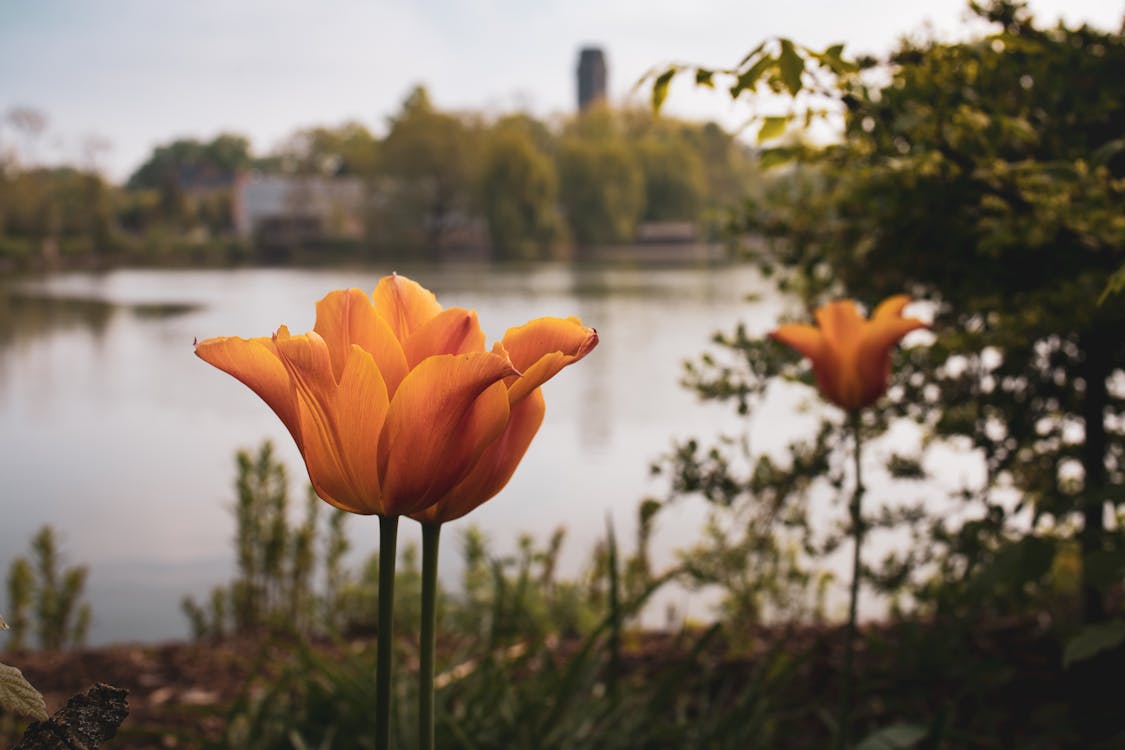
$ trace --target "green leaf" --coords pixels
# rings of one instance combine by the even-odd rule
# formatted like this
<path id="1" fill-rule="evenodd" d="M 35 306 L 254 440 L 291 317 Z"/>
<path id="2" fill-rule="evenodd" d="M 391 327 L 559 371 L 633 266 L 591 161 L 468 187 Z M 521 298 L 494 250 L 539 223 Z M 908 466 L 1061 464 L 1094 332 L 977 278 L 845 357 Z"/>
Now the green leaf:
<path id="1" fill-rule="evenodd" d="M 823 65 L 827 67 L 838 76 L 857 71 L 859 67 L 853 62 L 843 60 L 843 55 L 844 44 L 834 44 L 826 49 L 823 53 L 812 53 L 813 57 Z"/>
<path id="2" fill-rule="evenodd" d="M 713 79 L 714 71 L 707 69 L 700 68 L 696 70 L 696 85 L 710 88 L 714 88 Z"/>
<path id="3" fill-rule="evenodd" d="M 768 116 L 763 119 L 763 123 L 758 132 L 757 141 L 759 143 L 778 137 L 784 133 L 790 118 L 787 116 Z"/>
<path id="4" fill-rule="evenodd" d="M 905 750 L 915 746 L 926 737 L 927 733 L 926 729 L 918 725 L 905 723 L 896 723 L 870 734 L 857 746 L 856 750 Z"/>
<path id="5" fill-rule="evenodd" d="M 45 702 L 42 695 L 25 679 L 19 669 L 0 663 L 0 707 L 13 712 L 41 721 L 48 719 Z"/>
<path id="6" fill-rule="evenodd" d="M 1063 657 L 1064 667 L 1069 668 L 1073 663 L 1091 658 L 1103 651 L 1115 648 L 1125 642 L 1125 621 L 1114 620 L 1109 622 L 1087 625 L 1073 638 L 1067 643 Z"/>
<path id="7" fill-rule="evenodd" d="M 776 166 L 791 163 L 803 155 L 804 151 L 803 147 L 784 146 L 782 147 L 763 149 L 759 155 L 759 163 L 762 169 L 769 169 Z"/>
<path id="8" fill-rule="evenodd" d="M 1106 142 L 1095 150 L 1091 155 L 1091 162 L 1097 166 L 1102 166 L 1107 164 L 1114 158 L 1125 150 L 1125 138 L 1120 138 Z"/>
<path id="9" fill-rule="evenodd" d="M 804 59 L 797 53 L 793 42 L 787 39 L 781 39 L 781 52 L 778 61 L 782 80 L 791 95 L 795 95 L 802 89 L 802 75 L 805 65 Z"/>
<path id="10" fill-rule="evenodd" d="M 1111 296 L 1119 293 L 1125 289 L 1125 265 L 1112 274 L 1098 300 L 1098 306 L 1102 305 Z"/>
<path id="11" fill-rule="evenodd" d="M 672 79 L 678 71 L 674 68 L 670 68 L 657 77 L 653 85 L 652 94 L 652 108 L 654 112 L 659 112 L 667 96 L 669 85 Z"/>
<path id="12" fill-rule="evenodd" d="M 777 64 L 777 59 L 769 55 L 760 58 L 748 69 L 739 74 L 735 84 L 730 91 L 732 97 L 736 97 L 744 90 L 752 90 L 756 87 L 758 80 L 766 69 Z"/>
<path id="13" fill-rule="evenodd" d="M 747 64 L 752 58 L 756 56 L 764 49 L 766 43 L 764 40 L 748 53 L 744 57 L 739 63 L 737 67 L 741 67 Z"/>

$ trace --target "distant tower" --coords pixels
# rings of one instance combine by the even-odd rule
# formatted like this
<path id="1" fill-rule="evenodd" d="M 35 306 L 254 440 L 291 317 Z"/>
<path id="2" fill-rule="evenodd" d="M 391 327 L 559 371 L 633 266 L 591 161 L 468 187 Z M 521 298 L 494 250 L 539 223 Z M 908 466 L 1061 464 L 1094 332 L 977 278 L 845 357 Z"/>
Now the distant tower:
<path id="1" fill-rule="evenodd" d="M 580 111 L 584 110 L 593 103 L 606 100 L 607 94 L 607 69 L 605 57 L 602 48 L 592 47 L 586 47 L 581 49 L 577 72 L 578 92 L 578 106 Z"/>

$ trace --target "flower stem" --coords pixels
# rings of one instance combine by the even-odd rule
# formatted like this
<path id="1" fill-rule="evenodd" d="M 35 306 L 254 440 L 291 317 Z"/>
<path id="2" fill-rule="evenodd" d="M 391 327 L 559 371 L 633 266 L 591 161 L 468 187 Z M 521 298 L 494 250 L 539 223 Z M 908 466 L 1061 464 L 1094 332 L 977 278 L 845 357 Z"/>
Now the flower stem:
<path id="1" fill-rule="evenodd" d="M 419 703 L 419 750 L 432 750 L 435 746 L 434 679 L 435 667 L 437 578 L 440 524 L 422 524 L 422 604 L 420 648 Z"/>
<path id="2" fill-rule="evenodd" d="M 398 516 L 379 516 L 380 531 L 376 682 L 376 750 L 390 750 L 390 723 L 391 673 L 393 646 L 393 612 Z"/>
<path id="3" fill-rule="evenodd" d="M 859 410 L 849 413 L 849 424 L 854 440 L 854 457 L 855 489 L 849 508 L 853 540 L 852 576 L 850 588 L 849 613 L 846 631 L 841 676 L 841 705 L 836 747 L 840 750 L 849 746 L 854 698 L 854 654 L 858 615 L 858 600 L 861 572 L 861 552 L 864 530 L 862 515 L 862 500 L 865 489 L 862 479 L 861 462 L 861 416 Z"/>

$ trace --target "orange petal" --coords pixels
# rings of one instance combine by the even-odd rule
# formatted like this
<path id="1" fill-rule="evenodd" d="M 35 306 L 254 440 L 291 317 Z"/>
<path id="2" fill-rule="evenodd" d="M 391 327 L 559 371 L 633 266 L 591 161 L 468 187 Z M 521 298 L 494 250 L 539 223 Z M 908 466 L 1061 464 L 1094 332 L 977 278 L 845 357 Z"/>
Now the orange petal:
<path id="1" fill-rule="evenodd" d="M 826 345 L 823 334 L 818 329 L 808 324 L 784 324 L 769 334 L 771 338 L 792 348 L 814 363 L 823 358 Z"/>
<path id="2" fill-rule="evenodd" d="M 805 324 L 787 324 L 781 326 L 770 334 L 771 338 L 789 346 L 810 360 L 819 391 L 825 399 L 840 405 L 843 398 L 841 379 L 845 377 L 839 355 L 819 329 Z"/>
<path id="3" fill-rule="evenodd" d="M 488 446 L 468 476 L 458 484 L 437 503 L 411 517 L 423 523 L 444 523 L 460 518 L 499 493 L 511 478 L 531 443 L 542 422 L 546 408 L 541 389 L 536 389 L 512 408 L 508 424 L 501 436 Z"/>
<path id="4" fill-rule="evenodd" d="M 523 374 L 510 386 L 509 397 L 514 405 L 556 374 L 564 367 L 583 358 L 599 343 L 597 333 L 594 329 L 583 326 L 579 318 L 539 318 L 521 326 L 509 329 L 503 337 L 503 345 L 515 366 Z"/>
<path id="5" fill-rule="evenodd" d="M 386 386 L 372 356 L 358 346 L 352 346 L 338 385 L 334 379 L 328 346 L 316 332 L 296 337 L 278 336 L 276 340 L 279 354 L 294 385 L 299 410 L 303 453 L 311 481 L 321 497 L 337 507 L 354 513 L 367 514 L 381 512 L 379 477 L 377 470 L 377 442 L 388 408 Z"/>
<path id="6" fill-rule="evenodd" d="M 383 503 L 386 514 L 410 514 L 423 509 L 442 497 L 467 474 L 486 447 L 503 432 L 509 417 L 507 390 L 502 380 L 516 373 L 509 360 L 494 353 L 481 352 L 461 355 L 440 355 L 427 358 L 406 376 L 391 402 L 379 443 L 379 474 L 383 479 Z"/>
<path id="7" fill-rule="evenodd" d="M 821 331 L 828 344 L 840 352 L 857 347 L 862 328 L 865 322 L 854 302 L 850 300 L 838 300 L 824 305 L 817 310 L 815 315 Z"/>
<path id="8" fill-rule="evenodd" d="M 897 308 L 892 312 L 885 312 L 880 317 L 878 309 L 872 320 L 865 325 L 857 356 L 858 377 L 862 384 L 862 393 L 859 400 L 864 406 L 874 402 L 886 390 L 891 368 L 890 353 L 896 344 L 909 332 L 927 326 L 923 321 L 913 318 L 901 318 L 900 314 L 906 303 L 900 305 L 896 304 Z"/>
<path id="9" fill-rule="evenodd" d="M 276 347 L 270 338 L 245 339 L 236 337 L 220 337 L 203 340 L 196 345 L 195 354 L 203 360 L 234 377 L 252 390 L 276 413 L 300 447 L 301 441 L 296 398 L 287 372 L 278 355 Z M 283 325 L 278 332 L 288 336 L 288 331 Z"/>
<path id="10" fill-rule="evenodd" d="M 317 303 L 314 329 L 324 340 L 328 347 L 335 377 L 339 381 L 353 344 L 358 345 L 371 354 L 386 384 L 389 393 L 393 393 L 408 370 L 402 347 L 390 326 L 377 313 L 370 297 L 357 288 L 331 292 Z"/>
<path id="11" fill-rule="evenodd" d="M 380 279 L 374 293 L 374 301 L 376 312 L 388 323 L 400 342 L 405 342 L 414 331 L 441 312 L 442 308 L 434 295 L 416 282 L 396 274 Z"/>
<path id="12" fill-rule="evenodd" d="M 450 308 L 442 312 L 417 328 L 407 339 L 404 345 L 407 364 L 412 368 L 429 356 L 444 354 L 460 354 L 485 351 L 485 336 L 480 327 L 476 312 L 459 308 Z"/>
<path id="13" fill-rule="evenodd" d="M 903 310 L 911 301 L 910 295 L 894 295 L 879 303 L 871 317 L 871 321 L 876 321 L 886 318 L 901 318 Z"/>

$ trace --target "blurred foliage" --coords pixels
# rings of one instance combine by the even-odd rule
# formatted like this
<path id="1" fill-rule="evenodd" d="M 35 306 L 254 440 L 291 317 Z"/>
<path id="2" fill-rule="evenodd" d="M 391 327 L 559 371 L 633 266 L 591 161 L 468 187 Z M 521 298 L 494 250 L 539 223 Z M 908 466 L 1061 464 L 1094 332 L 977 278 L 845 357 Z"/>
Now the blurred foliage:
<path id="1" fill-rule="evenodd" d="M 225 132 L 207 141 L 184 137 L 156 147 L 121 187 L 108 182 L 92 159 L 81 167 L 42 168 L 33 166 L 34 145 L 48 130 L 47 119 L 32 109 L 8 112 L 9 130 L 22 136 L 9 142 L 0 131 L 0 267 L 19 269 L 129 263 L 186 264 L 285 260 L 295 253 L 237 233 L 245 203 L 240 192 L 251 177 L 269 175 L 359 182 L 364 196 L 347 220 L 363 236 L 321 237 L 309 259 L 430 254 L 489 253 L 495 258 L 520 260 L 565 257 L 574 246 L 635 242 L 640 222 L 680 222 L 706 240 L 715 240 L 728 221 L 729 209 L 755 193 L 757 162 L 750 150 L 714 123 L 688 123 L 637 110 L 594 109 L 549 123 L 520 112 L 491 118 L 478 113 L 442 111 L 432 102 L 425 86 L 415 86 L 387 122 L 386 135 L 378 138 L 365 124 L 354 121 L 299 129 L 267 154 L 254 154 L 246 137 Z"/>
<path id="2" fill-rule="evenodd" d="M 287 174 L 312 175 L 329 177 L 342 176 L 370 177 L 377 174 L 380 161 L 380 141 L 360 122 L 347 122 L 335 128 L 322 126 L 303 129 L 290 136 L 271 156 L 258 162 L 259 168 L 265 171 L 280 171 Z"/>
<path id="3" fill-rule="evenodd" d="M 436 109 L 424 87 L 418 85 L 406 98 L 399 113 L 389 119 L 389 132 L 381 145 L 385 182 L 371 234 L 380 243 L 398 247 L 420 248 L 435 252 L 447 237 L 466 221 L 471 208 L 471 185 L 478 166 L 480 133 L 476 123 Z"/>
<path id="4" fill-rule="evenodd" d="M 1125 569 L 1122 493 L 1125 470 L 1125 341 L 1120 337 L 1125 309 L 1112 294 L 1125 257 L 1125 169 L 1120 140 L 1125 130 L 1125 43 L 1121 31 L 1035 26 L 1024 5 L 1001 1 L 971 7 L 995 32 L 959 43 L 907 39 L 885 60 L 845 61 L 840 47 L 819 54 L 784 40 L 760 46 L 729 72 L 732 94 L 783 92 L 793 108 L 783 119 L 758 111 L 761 141 L 780 144 L 763 152 L 762 164 L 785 164 L 746 205 L 741 223 L 764 274 L 812 310 L 829 297 L 850 296 L 870 305 L 902 291 L 924 300 L 933 317 L 931 341 L 897 353 L 889 396 L 865 415 L 866 441 L 885 457 L 886 479 L 867 482 L 889 501 L 861 521 L 871 530 L 899 540 L 880 561 L 865 555 L 864 585 L 884 595 L 894 616 L 918 622 L 919 654 L 974 637 L 996 623 L 1029 618 L 1047 625 L 1055 650 L 1044 658 L 1060 670 L 1066 643 L 1068 693 L 1043 699 L 1055 718 L 1041 745 L 1114 747 L 1125 735 L 1113 700 L 1101 687 L 1120 670 L 1123 654 L 1120 619 L 1101 620 L 1120 611 Z M 704 541 L 685 555 L 695 584 L 720 587 L 724 615 L 800 617 L 792 603 L 816 601 L 827 560 L 841 539 L 840 501 L 827 513 L 822 502 L 842 496 L 848 477 L 837 412 L 815 412 L 809 432 L 772 456 L 751 449 L 751 421 L 743 434 L 678 443 L 653 469 L 668 477 L 668 495 L 658 507 L 693 496 L 708 500 L 712 516 Z M 781 380 L 811 382 L 806 363 L 739 328 L 714 338 L 717 350 L 688 365 L 684 383 L 704 400 L 723 402 L 752 419 Z M 941 447 L 981 460 L 983 480 L 953 484 L 947 502 L 935 504 L 910 484 L 928 477 L 930 449 Z M 845 122 L 841 142 L 812 147 L 791 129 L 830 110 Z M 967 740 L 971 715 L 944 713 L 933 718 L 935 747 L 981 746 Z M 903 418 L 917 424 L 921 453 L 909 456 L 879 437 Z M 679 65 L 653 77 L 654 103 L 659 104 L 672 77 L 694 70 L 701 85 L 714 85 L 719 72 Z M 943 669 L 999 681 L 992 664 L 951 652 Z M 982 735 L 1002 744 L 1012 729 L 996 724 Z M 888 718 L 931 716 L 934 708 L 920 706 Z"/>
<path id="5" fill-rule="evenodd" d="M 358 636 L 374 633 L 378 604 L 379 552 L 372 553 L 354 572 L 345 566 L 345 556 L 351 546 L 344 525 L 347 514 L 333 511 L 324 530 L 318 514 L 323 503 L 310 490 L 303 522 L 294 526 L 290 519 L 288 473 L 266 440 L 254 454 L 240 450 L 236 458 L 235 548 L 239 574 L 229 585 L 217 587 L 205 603 L 185 596 L 182 607 L 195 637 L 215 639 L 273 631 L 281 634 Z M 494 641 L 526 637 L 575 636 L 590 632 L 609 606 L 608 552 L 604 544 L 595 549 L 587 571 L 572 580 L 559 580 L 556 572 L 566 533 L 558 528 L 541 548 L 530 535 L 520 535 L 513 555 L 492 558 L 484 533 L 471 525 L 460 538 L 464 565 L 460 590 L 454 594 L 439 588 L 441 631 L 469 634 L 489 633 Z M 406 544 L 396 567 L 396 628 L 412 633 L 420 616 L 419 601 L 421 577 L 417 547 Z M 656 580 L 646 562 L 649 531 L 642 531 L 638 539 L 638 558 L 628 559 L 620 584 L 630 596 L 653 585 Z M 505 622 L 503 626 L 489 624 L 494 620 Z"/>
<path id="6" fill-rule="evenodd" d="M 550 256 L 553 244 L 560 238 L 560 220 L 557 214 L 558 196 L 558 178 L 552 159 L 535 143 L 535 134 L 523 118 L 509 118 L 497 124 L 488 143 L 481 175 L 480 193 L 483 204 L 482 209 L 489 228 L 493 252 L 497 258 L 524 259 Z"/>
<path id="7" fill-rule="evenodd" d="M 438 734 L 442 747 L 487 748 L 746 747 L 775 731 L 768 709 L 772 687 L 786 679 L 788 661 L 774 656 L 747 673 L 754 677 L 749 685 L 714 654 L 721 642 L 720 627 L 676 636 L 655 663 L 637 655 L 638 632 L 621 628 L 665 581 L 651 579 L 640 589 L 627 588 L 629 562 L 623 563 L 611 530 L 595 552 L 593 567 L 573 581 L 561 581 L 555 573 L 565 533 L 558 529 L 542 549 L 526 536 L 519 540 L 517 553 L 509 558 L 492 558 L 482 533 L 471 527 L 461 536 L 464 574 L 461 592 L 439 597 Z M 370 719 L 374 650 L 353 641 L 323 648 L 301 643 L 269 685 L 252 685 L 230 714 L 224 748 L 373 747 L 374 728 Z M 394 700 L 394 746 L 416 745 L 416 683 L 408 670 L 399 673 Z M 401 562 L 397 590 L 418 588 L 416 562 L 409 551 Z M 399 641 L 399 662 L 415 661 L 417 645 L 409 637 Z M 414 632 L 419 613 L 415 603 L 398 632 Z M 396 621 L 403 610 L 396 601 Z"/>
<path id="8" fill-rule="evenodd" d="M 30 638 L 34 633 L 39 649 L 54 650 L 83 645 L 92 620 L 92 612 L 89 604 L 82 601 L 88 574 L 87 566 L 63 567 L 54 532 L 51 526 L 43 526 L 31 541 L 32 558 L 18 557 L 11 562 L 7 580 L 8 600 L 6 614 L 9 626 L 7 648 L 19 652 L 30 647 Z"/>
<path id="9" fill-rule="evenodd" d="M 290 520 L 288 476 L 285 467 L 274 456 L 272 444 L 266 440 L 255 454 L 241 450 L 237 455 L 236 504 L 234 510 L 236 525 L 235 546 L 239 576 L 227 586 L 215 587 L 207 603 L 199 603 L 187 596 L 181 603 L 195 639 L 258 634 L 267 631 L 308 634 L 332 631 L 339 627 L 340 605 L 345 576 L 341 561 L 349 546 L 342 527 L 346 516 L 341 510 L 331 512 L 322 554 L 317 548 L 323 530 L 318 516 L 323 503 L 309 490 L 303 521 L 295 526 Z M 314 578 L 323 566 L 324 586 L 316 587 Z"/>
<path id="10" fill-rule="evenodd" d="M 870 304 L 904 290 L 931 303 L 935 341 L 902 357 L 883 421 L 906 416 L 924 428 L 928 445 L 959 439 L 985 460 L 985 483 L 956 493 L 973 519 L 937 518 L 883 580 L 904 583 L 905 571 L 936 570 L 942 585 L 927 585 L 910 594 L 941 607 L 973 607 L 984 601 L 1011 603 L 1010 594 L 1048 586 L 1076 539 L 1085 617 L 1097 620 L 1105 611 L 1105 594 L 1121 584 L 1125 550 L 1120 532 L 1104 524 L 1106 514 L 1116 515 L 1125 468 L 1121 387 L 1125 342 L 1120 335 L 1125 309 L 1111 297 L 1098 305 L 1100 294 L 1125 257 L 1125 169 L 1120 140 L 1125 128 L 1125 83 L 1117 72 L 1125 61 L 1122 33 L 1083 28 L 1039 29 L 1021 4 L 996 2 L 973 10 L 997 29 L 993 34 L 959 43 L 907 40 L 884 61 L 869 59 L 843 63 L 840 48 L 820 55 L 785 42 L 758 48 L 735 70 L 731 96 L 764 89 L 787 92 L 799 111 L 813 96 L 837 101 L 844 120 L 844 140 L 817 150 L 793 141 L 769 152 L 762 161 L 797 160 L 745 209 L 743 228 L 765 239 L 754 256 L 785 290 L 797 294 L 812 308 L 825 298 L 846 294 Z M 719 341 L 748 361 L 733 371 L 703 362 L 708 374 L 693 383 L 705 397 L 737 397 L 742 410 L 749 377 L 796 372 L 746 341 Z M 976 577 L 995 599 L 962 600 Z M 1017 575 L 1017 580 L 987 584 L 999 570 Z"/>
<path id="11" fill-rule="evenodd" d="M 178 139 L 169 144 L 157 147 L 149 158 L 132 174 L 127 183 L 129 188 L 161 190 L 169 185 L 180 183 L 186 179 L 196 183 L 207 180 L 219 181 L 251 166 L 250 143 L 246 137 L 230 133 L 222 133 L 207 143 L 193 139 Z"/>
<path id="12" fill-rule="evenodd" d="M 637 159 L 624 137 L 610 133 L 606 137 L 588 138 L 579 133 L 563 138 L 559 145 L 558 160 L 560 192 L 571 233 L 579 245 L 624 243 L 630 240 L 643 211 L 645 194 L 644 176 Z M 589 119 L 597 115 L 590 113 L 583 117 Z"/>

